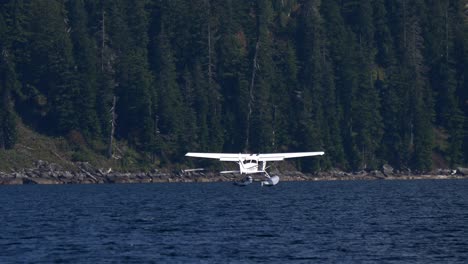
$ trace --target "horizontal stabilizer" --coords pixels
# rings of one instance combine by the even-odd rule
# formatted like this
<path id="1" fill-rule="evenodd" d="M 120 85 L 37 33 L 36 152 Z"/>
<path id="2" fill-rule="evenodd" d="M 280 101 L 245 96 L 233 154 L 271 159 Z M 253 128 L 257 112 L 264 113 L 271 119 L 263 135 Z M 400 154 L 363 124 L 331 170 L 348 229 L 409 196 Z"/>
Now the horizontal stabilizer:
<path id="1" fill-rule="evenodd" d="M 224 174 L 239 173 L 240 173 L 240 171 L 236 170 L 238 171 L 222 171 L 219 173 Z"/>

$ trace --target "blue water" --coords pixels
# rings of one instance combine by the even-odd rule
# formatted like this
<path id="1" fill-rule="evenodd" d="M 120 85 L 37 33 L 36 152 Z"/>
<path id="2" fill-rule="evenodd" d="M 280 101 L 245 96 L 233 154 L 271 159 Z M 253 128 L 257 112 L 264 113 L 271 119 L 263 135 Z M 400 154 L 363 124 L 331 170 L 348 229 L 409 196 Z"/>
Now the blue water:
<path id="1" fill-rule="evenodd" d="M 257 186 L 237 187 L 227 183 L 181 184 L 153 184 L 30 186 L 0 186 L 0 262 L 65 263 L 226 263 L 249 262 L 280 263 L 432 263 L 437 262 L 468 263 L 468 180 L 420 180 L 415 181 L 351 181 L 329 182 L 283 182 L 271 188 Z"/>

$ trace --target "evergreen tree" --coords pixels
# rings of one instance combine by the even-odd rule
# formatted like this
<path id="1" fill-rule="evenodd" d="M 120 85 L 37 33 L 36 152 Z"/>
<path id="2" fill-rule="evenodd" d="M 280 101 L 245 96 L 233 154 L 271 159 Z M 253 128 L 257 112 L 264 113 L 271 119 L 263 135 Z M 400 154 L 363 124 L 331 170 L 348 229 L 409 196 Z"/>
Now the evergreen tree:
<path id="1" fill-rule="evenodd" d="M 329 91 L 325 91 L 324 81 L 326 72 L 324 59 L 325 55 L 325 40 L 323 29 L 323 20 L 319 12 L 319 8 L 318 3 L 309 2 L 304 8 L 303 13 L 301 13 L 301 23 L 303 27 L 300 32 L 303 38 L 302 42 L 304 46 L 298 49 L 304 59 L 302 62 L 302 70 L 299 77 L 302 84 L 302 89 L 298 95 L 299 102 L 298 115 L 299 119 L 298 132 L 298 136 L 304 141 L 300 143 L 300 150 L 304 151 L 312 149 L 322 149 L 324 146 L 324 141 L 328 136 L 328 127 L 324 115 L 324 109 L 328 107 L 323 104 Z M 316 169 L 320 168 L 316 158 L 313 164 L 304 163 L 303 168 L 307 170 Z"/>
<path id="2" fill-rule="evenodd" d="M 97 81 L 97 66 L 98 64 L 96 47 L 88 33 L 88 17 L 85 8 L 84 0 L 80 0 L 69 2 L 68 5 L 70 24 L 70 31 L 73 44 L 74 58 L 76 65 L 74 75 L 76 76 L 78 89 L 76 96 L 73 100 L 76 109 L 81 109 L 78 113 L 79 128 L 87 137 L 99 137 L 101 132 L 96 111 Z"/>
<path id="3" fill-rule="evenodd" d="M 157 83 L 156 83 L 158 98 L 158 107 L 157 111 L 158 127 L 164 142 L 163 149 L 164 155 L 171 155 L 182 154 L 173 152 L 178 149 L 177 147 L 178 139 L 181 134 L 183 124 L 182 109 L 182 95 L 176 80 L 176 73 L 175 64 L 172 51 L 170 47 L 168 38 L 163 27 L 158 37 L 158 42 L 156 57 L 155 59 L 158 63 L 155 72 Z"/>
<path id="4" fill-rule="evenodd" d="M 461 162 L 462 156 L 461 144 L 462 140 L 464 116 L 459 108 L 458 100 L 456 98 L 457 83 L 455 78 L 456 74 L 455 60 L 454 56 L 456 52 L 454 49 L 455 29 L 453 21 L 456 17 L 453 6 L 450 5 L 449 1 L 439 1 L 428 7 L 431 18 L 428 20 L 429 28 L 426 32 L 426 37 L 428 44 L 426 57 L 429 62 L 430 67 L 429 72 L 431 86 L 436 97 L 435 105 L 436 121 L 437 125 L 446 129 L 449 135 L 449 147 L 447 156 L 452 166 Z"/>
<path id="5" fill-rule="evenodd" d="M 27 46 L 28 54 L 27 68 L 22 69 L 22 74 L 27 82 L 23 87 L 26 89 L 22 93 L 30 95 L 32 100 L 36 99 L 39 105 L 45 110 L 41 112 L 41 116 L 35 116 L 39 122 L 36 124 L 45 131 L 57 134 L 64 134 L 73 129 L 77 129 L 79 126 L 78 116 L 75 109 L 73 100 L 78 97 L 79 90 L 73 69 L 74 65 L 72 50 L 72 44 L 70 38 L 70 27 L 65 7 L 61 2 L 53 0 L 45 1 L 34 1 L 29 4 L 30 14 L 28 28 L 30 35 L 29 45 Z"/>
<path id="6" fill-rule="evenodd" d="M 234 17 L 235 11 L 234 12 L 235 5 L 232 0 L 228 0 L 222 9 L 218 9 L 220 13 L 219 16 L 224 18 L 224 22 L 220 26 L 219 39 L 216 46 L 216 52 L 219 58 L 216 67 L 216 77 L 220 87 L 222 99 L 222 116 L 221 123 L 224 129 L 224 143 L 223 150 L 230 152 L 240 152 L 247 148 L 245 144 L 247 133 L 247 118 L 249 110 L 248 104 L 251 99 L 249 91 L 249 81 L 247 75 L 248 70 L 253 70 L 247 65 L 252 65 L 251 60 L 248 64 L 247 58 L 248 52 L 247 48 L 248 40 L 244 31 Z M 248 20 L 252 23 L 252 19 Z"/>
<path id="7" fill-rule="evenodd" d="M 17 140 L 16 122 L 12 107 L 11 93 L 15 90 L 17 85 L 16 74 L 11 61 L 7 34 L 8 30 L 7 25 L 5 22 L 2 10 L 0 10 L 0 101 L 0 149 L 8 149 L 13 148 Z"/>
<path id="8" fill-rule="evenodd" d="M 401 124 L 404 119 L 402 99 L 404 98 L 401 85 L 398 79 L 399 68 L 397 64 L 397 59 L 395 55 L 394 42 L 389 26 L 389 16 L 383 0 L 374 2 L 373 9 L 375 29 L 374 34 L 374 39 L 376 48 L 375 63 L 375 75 L 376 77 L 375 86 L 380 95 L 381 105 L 381 111 L 383 130 L 382 140 L 380 143 L 380 158 L 398 168 L 401 167 L 403 159 L 402 125 Z"/>
<path id="9" fill-rule="evenodd" d="M 272 141 L 273 136 L 272 123 L 272 112 L 273 106 L 271 103 L 271 88 L 274 82 L 274 64 L 272 60 L 272 52 L 273 52 L 271 28 L 272 24 L 272 9 L 270 1 L 258 1 L 257 4 L 257 40 L 254 48 L 252 44 L 254 62 L 251 67 L 258 67 L 251 70 L 256 73 L 252 77 L 250 89 L 250 99 L 252 102 L 252 112 L 249 126 L 250 130 L 248 131 L 250 139 L 249 144 L 247 148 L 255 152 L 268 152 L 272 150 Z"/>
<path id="10" fill-rule="evenodd" d="M 410 85 L 410 100 L 408 106 L 408 113 L 410 117 L 410 150 L 412 153 L 412 167 L 420 171 L 429 170 L 432 165 L 432 161 L 431 157 L 433 144 L 433 135 L 432 126 L 433 106 L 432 93 L 427 82 L 427 73 L 424 64 L 424 58 L 422 53 L 424 48 L 424 40 L 422 34 L 422 28 L 421 24 L 425 22 L 423 3 L 418 1 L 409 11 L 409 20 L 407 26 L 407 32 L 408 36 L 406 44 L 406 51 L 404 56 L 404 62 L 408 67 L 405 72 Z"/>
<path id="11" fill-rule="evenodd" d="M 85 5 L 88 12 L 88 22 L 90 30 L 90 34 L 92 37 L 96 52 L 96 74 L 96 97 L 95 104 L 96 112 L 99 122 L 99 127 L 98 131 L 101 131 L 101 136 L 109 145 L 112 137 L 111 133 L 112 127 L 112 111 L 114 96 L 116 96 L 115 89 L 117 85 L 116 75 L 117 63 L 117 58 L 116 51 L 111 47 L 110 34 L 112 27 L 111 11 L 113 4 L 105 1 L 87 1 Z"/>
<path id="12" fill-rule="evenodd" d="M 439 161 L 436 165 L 454 167 L 468 162 L 467 54 L 468 32 L 463 2 L 456 0 L 426 1 L 355 0 L 345 1 L 250 0 L 237 2 L 232 0 L 110 1 L 98 0 L 58 1 L 5 0 L 0 5 L 0 148 L 12 148 L 16 140 L 16 116 L 33 129 L 51 135 L 71 137 L 80 133 L 95 147 L 114 141 L 112 118 L 117 118 L 115 136 L 137 151 L 143 163 L 150 161 L 170 163 L 185 162 L 182 155 L 189 150 L 212 152 L 275 152 L 325 150 L 324 158 L 298 161 L 297 165 L 306 171 L 335 167 L 352 170 L 373 169 L 386 162 L 399 169 L 430 170 L 433 158 Z M 117 106 L 111 112 L 115 97 Z"/>

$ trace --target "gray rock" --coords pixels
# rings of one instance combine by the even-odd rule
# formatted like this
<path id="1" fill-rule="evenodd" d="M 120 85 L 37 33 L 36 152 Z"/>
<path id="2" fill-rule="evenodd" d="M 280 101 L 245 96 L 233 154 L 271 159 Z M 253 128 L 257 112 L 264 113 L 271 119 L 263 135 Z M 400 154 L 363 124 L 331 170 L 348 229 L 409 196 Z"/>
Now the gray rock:
<path id="1" fill-rule="evenodd" d="M 74 164 L 80 168 L 80 169 L 90 173 L 94 173 L 98 171 L 93 167 L 92 166 L 92 165 L 87 162 L 77 162 Z"/>
<path id="2" fill-rule="evenodd" d="M 356 175 L 361 176 L 366 176 L 367 174 L 368 173 L 364 170 L 362 170 L 360 171 L 355 172 L 352 174 Z"/>
<path id="3" fill-rule="evenodd" d="M 375 170 L 370 173 L 373 177 L 380 179 L 383 179 L 387 176 L 385 175 L 380 171 L 379 170 Z"/>
<path id="4" fill-rule="evenodd" d="M 457 168 L 457 174 L 460 174 L 464 176 L 468 176 L 468 168 L 458 167 Z"/>
<path id="5" fill-rule="evenodd" d="M 21 179 L 27 177 L 25 174 L 18 172 L 14 172 L 13 174 L 12 172 L 12 176 L 15 178 L 17 178 Z"/>
<path id="6" fill-rule="evenodd" d="M 43 177 L 45 178 L 24 178 L 23 180 L 23 184 L 60 184 L 60 183 L 57 179 L 47 178 Z"/>
<path id="7" fill-rule="evenodd" d="M 19 178 L 7 177 L 3 178 L 0 178 L 0 184 L 3 185 L 14 185 L 23 184 L 23 179 Z"/>
<path id="8" fill-rule="evenodd" d="M 61 177 L 68 179 L 70 179 L 74 177 L 74 175 L 69 171 L 65 171 L 61 173 Z"/>
<path id="9" fill-rule="evenodd" d="M 388 164 L 384 164 L 382 167 L 382 171 L 385 176 L 389 176 L 394 174 L 394 168 Z"/>
<path id="10" fill-rule="evenodd" d="M 437 175 L 450 175 L 452 174 L 452 170 L 448 169 L 438 169 L 434 172 L 430 174 Z"/>
<path id="11" fill-rule="evenodd" d="M 48 162 L 40 160 L 37 160 L 35 164 L 37 168 L 47 167 L 46 166 L 48 165 Z"/>

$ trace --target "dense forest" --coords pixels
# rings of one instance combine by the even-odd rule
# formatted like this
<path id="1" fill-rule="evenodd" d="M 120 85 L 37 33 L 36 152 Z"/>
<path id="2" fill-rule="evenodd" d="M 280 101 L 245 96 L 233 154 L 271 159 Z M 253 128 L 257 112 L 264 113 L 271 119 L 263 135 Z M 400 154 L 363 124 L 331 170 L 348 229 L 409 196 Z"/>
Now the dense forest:
<path id="1" fill-rule="evenodd" d="M 468 13 L 465 0 L 188 0 L 2 0 L 0 4 L 0 151 L 14 147 L 17 140 L 17 127 L 19 122 L 44 135 L 67 138 L 72 144 L 83 145 L 111 158 L 115 151 L 114 145 L 123 142 L 146 157 L 143 162 L 160 165 L 187 162 L 183 157 L 186 151 L 231 152 L 326 151 L 324 158 L 307 160 L 298 165 L 305 171 L 322 170 L 335 167 L 348 170 L 369 169 L 388 163 L 395 167 L 423 171 L 431 169 L 435 158 L 450 167 L 466 164 L 468 160 Z"/>

